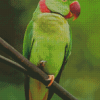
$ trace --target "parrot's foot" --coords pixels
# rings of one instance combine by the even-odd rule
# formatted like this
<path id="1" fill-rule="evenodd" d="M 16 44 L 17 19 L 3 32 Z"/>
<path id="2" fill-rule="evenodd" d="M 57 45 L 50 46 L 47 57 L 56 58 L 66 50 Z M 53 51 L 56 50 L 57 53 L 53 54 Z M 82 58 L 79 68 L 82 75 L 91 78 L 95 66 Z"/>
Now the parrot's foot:
<path id="1" fill-rule="evenodd" d="M 52 84 L 54 80 L 54 75 L 47 75 L 50 77 L 46 80 L 51 80 L 47 87 L 50 87 Z"/>
<path id="2" fill-rule="evenodd" d="M 44 70 L 45 64 L 47 61 L 41 60 L 37 66 L 38 67 L 42 70 Z"/>
<path id="3" fill-rule="evenodd" d="M 39 64 L 41 65 L 39 66 L 45 67 L 45 63 L 48 61 L 41 60 Z"/>

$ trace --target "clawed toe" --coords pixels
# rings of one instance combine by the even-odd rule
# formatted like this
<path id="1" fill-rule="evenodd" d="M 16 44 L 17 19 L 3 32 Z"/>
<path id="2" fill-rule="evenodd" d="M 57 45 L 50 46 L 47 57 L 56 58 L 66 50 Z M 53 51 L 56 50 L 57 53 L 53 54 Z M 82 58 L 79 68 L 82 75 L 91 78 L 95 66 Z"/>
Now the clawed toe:
<path id="1" fill-rule="evenodd" d="M 52 84 L 54 80 L 54 75 L 47 75 L 50 77 L 46 80 L 51 80 L 47 87 L 50 87 Z"/>
<path id="2" fill-rule="evenodd" d="M 40 62 L 40 66 L 43 66 L 44 67 L 46 62 L 48 61 L 41 60 Z"/>

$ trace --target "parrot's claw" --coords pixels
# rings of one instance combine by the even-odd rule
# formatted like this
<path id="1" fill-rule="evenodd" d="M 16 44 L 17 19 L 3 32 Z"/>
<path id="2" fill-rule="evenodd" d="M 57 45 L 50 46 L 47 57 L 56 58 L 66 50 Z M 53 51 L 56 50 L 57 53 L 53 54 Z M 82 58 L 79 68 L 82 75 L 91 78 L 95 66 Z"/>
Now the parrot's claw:
<path id="1" fill-rule="evenodd" d="M 48 61 L 41 60 L 39 64 L 41 64 L 39 65 L 45 67 L 45 63 Z"/>
<path id="2" fill-rule="evenodd" d="M 52 84 L 54 80 L 54 75 L 47 75 L 50 77 L 46 80 L 51 80 L 47 87 L 50 87 Z"/>

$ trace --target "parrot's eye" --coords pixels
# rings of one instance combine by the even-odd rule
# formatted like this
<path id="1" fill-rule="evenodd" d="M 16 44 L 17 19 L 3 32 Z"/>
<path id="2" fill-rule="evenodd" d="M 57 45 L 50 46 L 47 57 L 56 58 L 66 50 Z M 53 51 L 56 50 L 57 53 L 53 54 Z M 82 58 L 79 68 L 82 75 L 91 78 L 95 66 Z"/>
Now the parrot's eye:
<path id="1" fill-rule="evenodd" d="M 66 2 L 68 0 L 63 0 L 61 1 Z"/>

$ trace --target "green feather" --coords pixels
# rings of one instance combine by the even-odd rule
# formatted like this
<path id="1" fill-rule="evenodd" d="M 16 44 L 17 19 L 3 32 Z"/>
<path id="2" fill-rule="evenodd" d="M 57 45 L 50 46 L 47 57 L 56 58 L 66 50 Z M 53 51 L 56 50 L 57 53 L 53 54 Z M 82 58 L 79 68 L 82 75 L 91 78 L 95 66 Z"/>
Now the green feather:
<path id="1" fill-rule="evenodd" d="M 28 59 L 29 59 L 31 48 L 32 41 L 33 33 L 33 21 L 31 20 L 27 27 L 24 38 L 23 45 L 23 56 L 27 58 Z"/>

